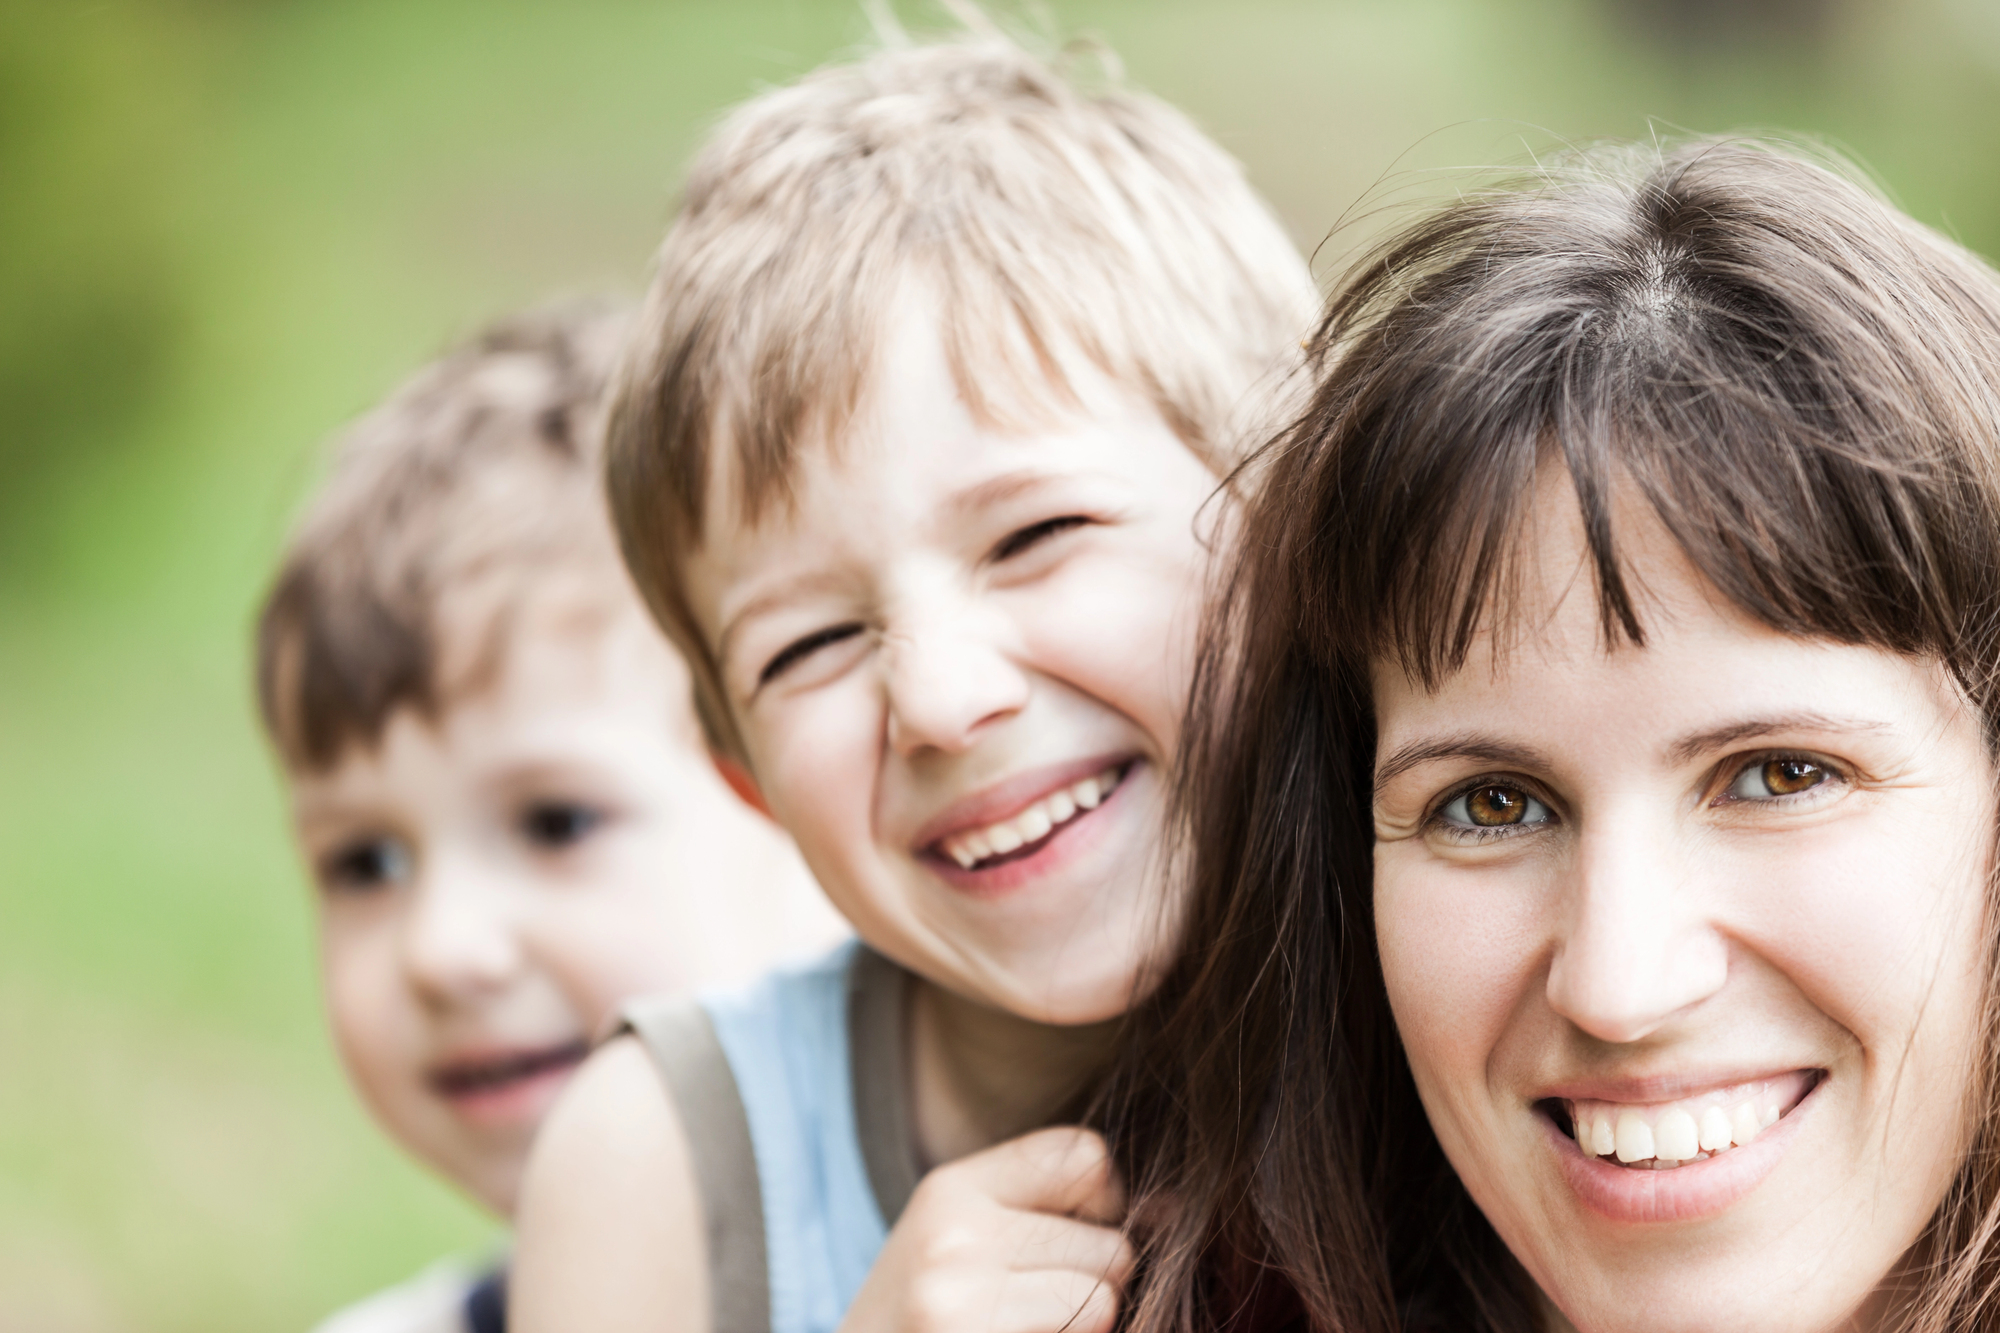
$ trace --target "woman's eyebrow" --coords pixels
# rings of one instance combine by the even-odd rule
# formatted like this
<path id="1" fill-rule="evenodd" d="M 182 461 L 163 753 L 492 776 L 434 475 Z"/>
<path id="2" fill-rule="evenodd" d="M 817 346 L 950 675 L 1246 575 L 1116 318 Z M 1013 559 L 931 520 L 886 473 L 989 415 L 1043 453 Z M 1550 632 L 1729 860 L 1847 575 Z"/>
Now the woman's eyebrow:
<path id="1" fill-rule="evenodd" d="M 1412 769 L 1424 764 L 1441 760 L 1470 760 L 1515 768 L 1545 771 L 1550 766 L 1546 755 L 1529 748 L 1505 743 L 1476 735 L 1461 735 L 1452 737 L 1418 740 L 1401 746 L 1378 764 L 1373 785 L 1377 794 L 1388 784 Z"/>
<path id="2" fill-rule="evenodd" d="M 1840 734 L 1856 734 L 1890 730 L 1892 725 L 1884 721 L 1856 718 L 1844 718 L 1813 712 L 1805 712 L 1775 716 L 1745 719 L 1702 730 L 1680 738 L 1668 747 L 1668 754 L 1675 763 L 1686 763 L 1712 752 L 1748 740 L 1779 733 L 1804 731 Z"/>

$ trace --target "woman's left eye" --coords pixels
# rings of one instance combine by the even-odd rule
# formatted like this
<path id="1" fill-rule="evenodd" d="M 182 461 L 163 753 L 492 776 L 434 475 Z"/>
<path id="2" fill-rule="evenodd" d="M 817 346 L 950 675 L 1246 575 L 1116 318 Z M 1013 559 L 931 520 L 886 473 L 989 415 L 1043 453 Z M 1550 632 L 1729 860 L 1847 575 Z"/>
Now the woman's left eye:
<path id="1" fill-rule="evenodd" d="M 1437 818 L 1455 831 L 1483 833 L 1538 826 L 1550 822 L 1553 816 L 1546 804 L 1519 787 L 1505 782 L 1483 782 L 1460 793 L 1439 809 Z"/>
<path id="2" fill-rule="evenodd" d="M 546 849 L 556 850 L 573 846 L 587 837 L 603 823 L 605 816 L 601 810 L 585 804 L 559 801 L 531 803 L 521 814 L 519 824 L 522 833 L 531 844 Z"/>
<path id="3" fill-rule="evenodd" d="M 1806 756 L 1786 755 L 1762 758 L 1748 764 L 1736 775 L 1725 795 L 1734 800 L 1768 800 L 1804 793 L 1834 780 L 1838 775 L 1822 762 Z"/>

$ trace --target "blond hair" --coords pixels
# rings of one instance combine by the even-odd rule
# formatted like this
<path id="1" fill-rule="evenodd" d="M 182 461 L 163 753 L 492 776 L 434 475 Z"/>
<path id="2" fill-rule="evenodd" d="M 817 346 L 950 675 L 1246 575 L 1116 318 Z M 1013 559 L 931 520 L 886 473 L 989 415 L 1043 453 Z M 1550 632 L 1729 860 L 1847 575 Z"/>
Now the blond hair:
<path id="1" fill-rule="evenodd" d="M 618 560 L 603 506 L 601 482 L 603 399 L 628 321 L 627 313 L 593 302 L 544 309 L 498 323 L 419 372 L 339 439 L 328 480 L 302 515 L 259 615 L 256 639 L 257 694 L 262 720 L 286 763 L 297 771 L 325 771 L 357 744 L 374 744 L 394 711 L 409 705 L 428 717 L 491 677 L 503 639 L 531 593 L 559 582 L 579 590 L 602 612 L 636 603 Z"/>
<path id="2" fill-rule="evenodd" d="M 754 521 L 785 487 L 804 441 L 836 441 L 858 408 L 893 308 L 914 279 L 935 302 L 948 367 L 976 420 L 1004 429 L 1034 425 L 1077 405 L 1073 374 L 1086 364 L 1142 394 L 1188 446 L 1220 471 L 1233 457 L 1253 387 L 1288 368 L 1317 299 L 1300 255 L 1229 156 L 1168 105 L 1123 87 L 1111 69 L 1090 89 L 991 29 L 932 44 L 894 47 L 755 98 L 726 118 L 695 161 L 614 397 L 608 455 L 612 511 L 627 562 L 656 617 L 690 660 L 701 719 L 718 748 L 741 754 L 712 652 L 694 619 L 682 583 L 681 560 L 701 542 L 720 440 L 729 486 L 744 522 Z"/>

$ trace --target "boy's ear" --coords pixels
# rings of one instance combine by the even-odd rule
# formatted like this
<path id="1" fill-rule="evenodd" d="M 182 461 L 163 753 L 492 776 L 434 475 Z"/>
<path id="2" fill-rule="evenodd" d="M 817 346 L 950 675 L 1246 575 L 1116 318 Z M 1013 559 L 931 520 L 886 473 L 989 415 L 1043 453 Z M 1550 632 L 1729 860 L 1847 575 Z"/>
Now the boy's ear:
<path id="1" fill-rule="evenodd" d="M 771 813 L 754 779 L 746 768 L 736 760 L 718 751 L 710 749 L 709 754 L 713 765 L 723 780 L 738 797 L 767 818 L 772 818 Z"/>

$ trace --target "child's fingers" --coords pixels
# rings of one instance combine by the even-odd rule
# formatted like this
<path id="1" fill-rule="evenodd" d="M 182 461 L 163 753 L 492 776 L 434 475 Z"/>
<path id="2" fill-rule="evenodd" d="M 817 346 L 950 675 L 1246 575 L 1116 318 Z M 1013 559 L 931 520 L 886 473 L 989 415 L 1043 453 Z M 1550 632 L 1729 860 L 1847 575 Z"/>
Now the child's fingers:
<path id="1" fill-rule="evenodd" d="M 1057 1269 L 1017 1274 L 1009 1284 L 999 1317 L 991 1324 L 980 1323 L 995 1333 L 1093 1333 L 1112 1333 L 1120 1305 L 1119 1288 L 1075 1270 Z"/>
<path id="2" fill-rule="evenodd" d="M 1017 1272 L 1069 1270 L 1111 1283 L 1114 1289 L 1122 1289 L 1136 1262 L 1131 1244 L 1118 1229 L 1045 1214 L 1016 1213 L 1022 1223 L 1008 1228 L 1000 1243 L 1006 1247 L 999 1254 L 1007 1267 Z"/>
<path id="3" fill-rule="evenodd" d="M 962 1160 L 956 1166 L 961 1180 L 1006 1207 L 1065 1215 L 1100 1224 L 1115 1224 L 1123 1219 L 1125 1196 L 1103 1140 L 1096 1132 L 1076 1127 L 1055 1127 L 1029 1133 Z"/>

